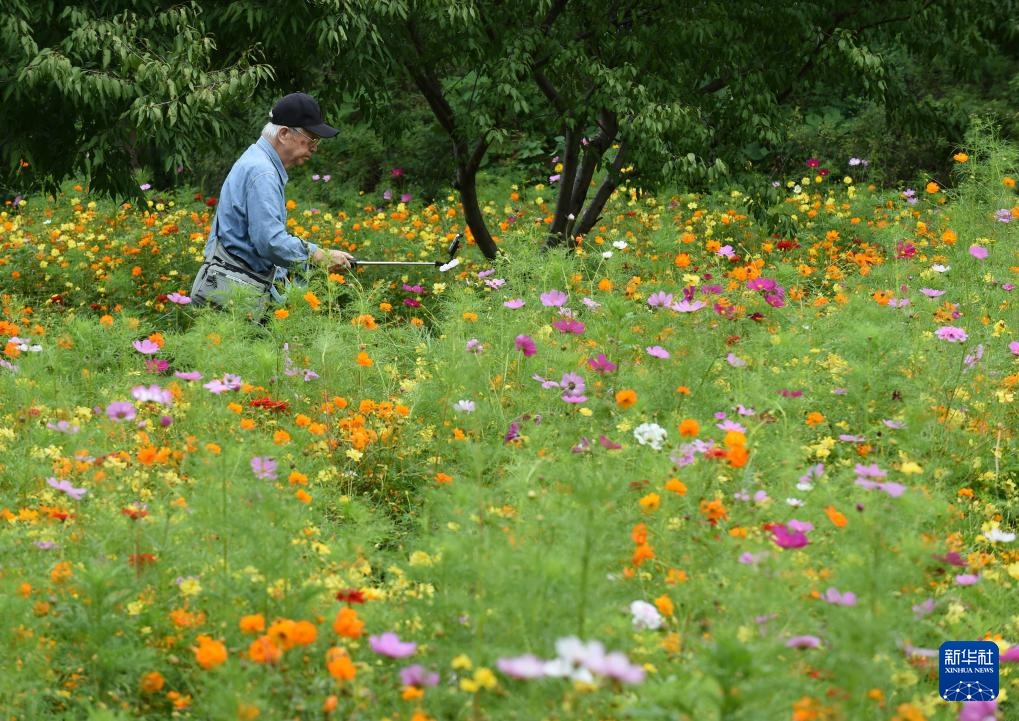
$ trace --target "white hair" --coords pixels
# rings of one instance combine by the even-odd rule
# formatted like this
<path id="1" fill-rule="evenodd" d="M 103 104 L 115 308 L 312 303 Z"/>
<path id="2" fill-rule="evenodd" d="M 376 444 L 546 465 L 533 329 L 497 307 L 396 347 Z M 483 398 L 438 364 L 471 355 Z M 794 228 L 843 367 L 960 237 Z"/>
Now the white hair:
<path id="1" fill-rule="evenodd" d="M 280 129 L 288 126 L 279 125 L 269 122 L 263 128 L 261 132 L 261 136 L 269 141 L 272 141 L 276 139 Z"/>

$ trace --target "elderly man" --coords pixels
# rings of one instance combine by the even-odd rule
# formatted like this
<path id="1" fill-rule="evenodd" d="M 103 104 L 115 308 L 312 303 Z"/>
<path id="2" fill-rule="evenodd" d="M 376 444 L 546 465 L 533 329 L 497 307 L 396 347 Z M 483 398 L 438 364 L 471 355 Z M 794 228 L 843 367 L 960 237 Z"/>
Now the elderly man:
<path id="1" fill-rule="evenodd" d="M 191 297 L 196 306 L 210 302 L 221 306 L 239 286 L 254 292 L 257 307 L 264 311 L 271 297 L 278 297 L 273 283 L 286 277 L 287 268 L 306 267 L 310 261 L 334 271 L 351 266 L 352 256 L 343 251 L 322 249 L 287 232 L 284 187 L 288 180 L 287 169 L 303 164 L 314 154 L 321 139 L 334 137 L 338 131 L 325 123 L 318 103 L 306 93 L 293 93 L 282 98 L 269 113 L 270 121 L 262 130 L 260 139 L 245 151 L 235 163 L 224 181 L 202 264 L 192 286 Z"/>

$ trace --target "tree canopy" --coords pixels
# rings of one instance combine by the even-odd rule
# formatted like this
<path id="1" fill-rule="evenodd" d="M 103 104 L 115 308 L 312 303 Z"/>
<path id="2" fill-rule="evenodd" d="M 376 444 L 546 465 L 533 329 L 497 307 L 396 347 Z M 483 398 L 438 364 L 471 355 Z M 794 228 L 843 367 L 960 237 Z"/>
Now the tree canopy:
<path id="1" fill-rule="evenodd" d="M 417 93 L 447 138 L 466 219 L 481 252 L 494 258 L 496 249 L 475 190 L 477 175 L 491 149 L 525 137 L 544 138 L 561 163 L 548 243 L 570 242 L 593 229 L 609 195 L 624 180 L 651 186 L 669 180 L 713 182 L 731 170 L 777 158 L 792 117 L 815 105 L 860 98 L 876 104 L 899 126 L 950 136 L 957 109 L 948 112 L 952 87 L 1019 84 L 1019 1 L 973 2 L 796 0 L 784 3 L 641 0 L 523 0 L 513 3 L 460 0 L 237 0 L 204 8 L 154 0 L 110 0 L 81 7 L 63 3 L 14 0 L 14 11 L 0 21 L 0 51 L 6 61 L 0 71 L 3 183 L 9 189 L 84 174 L 97 189 L 121 192 L 130 186 L 130 171 L 143 147 L 152 147 L 166 170 L 189 165 L 197 148 L 223 137 L 253 94 L 309 90 L 329 104 L 355 103 L 369 119 L 384 120 L 400 94 Z"/>

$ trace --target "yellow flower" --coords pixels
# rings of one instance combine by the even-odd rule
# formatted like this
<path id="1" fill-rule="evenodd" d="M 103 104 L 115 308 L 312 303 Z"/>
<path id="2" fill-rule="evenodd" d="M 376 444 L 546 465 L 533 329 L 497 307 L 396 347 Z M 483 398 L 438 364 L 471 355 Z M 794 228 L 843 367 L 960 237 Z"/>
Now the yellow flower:
<path id="1" fill-rule="evenodd" d="M 460 654 L 453 659 L 451 663 L 452 668 L 456 670 L 469 670 L 474 666 L 471 660 L 466 654 Z"/>
<path id="2" fill-rule="evenodd" d="M 653 492 L 646 495 L 639 500 L 639 504 L 645 513 L 650 513 L 656 510 L 660 507 L 660 498 L 659 494 Z"/>
<path id="3" fill-rule="evenodd" d="M 965 163 L 969 160 L 969 156 L 963 152 L 959 152 L 952 156 L 954 160 L 959 163 Z"/>

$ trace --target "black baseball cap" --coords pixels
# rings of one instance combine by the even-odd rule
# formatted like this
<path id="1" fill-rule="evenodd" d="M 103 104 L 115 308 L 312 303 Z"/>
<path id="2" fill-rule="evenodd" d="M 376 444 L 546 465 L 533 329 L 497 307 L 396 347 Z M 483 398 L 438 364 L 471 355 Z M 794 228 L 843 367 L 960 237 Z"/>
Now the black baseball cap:
<path id="1" fill-rule="evenodd" d="M 270 120 L 277 125 L 303 128 L 322 138 L 331 138 L 337 134 L 338 130 L 326 124 L 318 102 L 308 94 L 302 93 L 291 93 L 284 97 L 275 104 L 269 114 Z"/>

